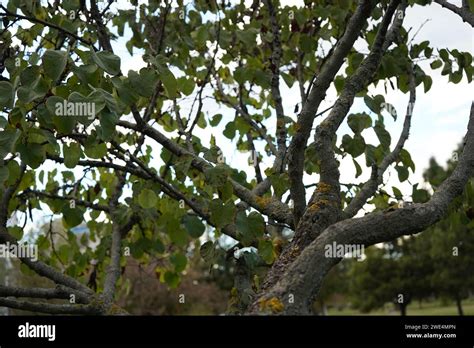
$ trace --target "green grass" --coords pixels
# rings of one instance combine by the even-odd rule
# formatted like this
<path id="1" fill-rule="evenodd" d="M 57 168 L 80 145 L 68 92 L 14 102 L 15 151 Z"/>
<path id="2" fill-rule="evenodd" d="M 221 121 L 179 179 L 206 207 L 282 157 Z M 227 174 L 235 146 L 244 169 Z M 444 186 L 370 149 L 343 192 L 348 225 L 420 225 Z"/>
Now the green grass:
<path id="1" fill-rule="evenodd" d="M 434 302 L 426 302 L 422 303 L 422 307 L 420 309 L 417 302 L 408 305 L 407 310 L 407 315 L 433 316 L 442 315 L 458 315 L 457 306 L 453 303 L 443 305 L 439 300 Z M 345 308 L 341 310 L 337 310 L 336 308 L 330 308 L 328 311 L 328 315 L 337 316 L 369 315 L 400 315 L 398 311 L 394 311 L 392 305 L 386 305 L 384 309 L 375 310 L 368 313 L 362 313 L 357 310 L 349 308 Z M 474 299 L 467 299 L 462 302 L 462 304 L 464 315 L 474 315 Z"/>

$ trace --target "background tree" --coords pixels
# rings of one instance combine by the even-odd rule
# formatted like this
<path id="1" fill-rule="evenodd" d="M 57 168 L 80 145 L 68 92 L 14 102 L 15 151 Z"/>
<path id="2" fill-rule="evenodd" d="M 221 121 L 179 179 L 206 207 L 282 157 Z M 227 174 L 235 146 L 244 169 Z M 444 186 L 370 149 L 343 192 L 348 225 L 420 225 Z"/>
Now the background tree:
<path id="1" fill-rule="evenodd" d="M 404 182 L 415 165 L 404 147 L 410 128 L 417 85 L 428 92 L 433 81 L 418 63 L 420 59 L 432 59 L 431 69 L 441 68 L 453 84 L 465 77 L 472 81 L 472 54 L 441 48 L 436 56 L 428 41 L 414 42 L 403 25 L 404 14 L 416 3 L 424 6 L 429 1 L 307 1 L 305 7 L 282 7 L 276 0 L 255 1 L 249 9 L 244 2 L 185 1 L 131 1 L 132 9 L 123 9 L 112 1 L 105 2 L 10 0 L 0 7 L 2 77 L 0 84 L 0 157 L 0 243 L 17 243 L 23 235 L 23 225 L 6 226 L 11 214 L 20 214 L 27 222 L 38 209 L 60 215 L 67 230 L 87 221 L 88 241 L 97 245 L 83 252 L 75 240 L 68 250 L 64 272 L 58 271 L 50 257 L 37 262 L 24 258 L 20 261 L 33 271 L 57 283 L 58 288 L 2 288 L 1 306 L 58 314 L 110 314 L 123 313 L 114 303 L 117 289 L 123 286 L 121 273 L 131 257 L 146 265 L 155 257 L 163 261 L 158 268 L 162 281 L 175 288 L 191 257 L 198 252 L 211 266 L 226 254 L 236 265 L 233 299 L 240 313 L 307 314 L 325 276 L 341 259 L 324 257 L 325 246 L 332 243 L 372 245 L 424 230 L 444 216 L 451 201 L 461 193 L 474 168 L 474 106 L 471 110 L 464 148 L 455 169 L 429 200 L 414 187 L 414 204 L 398 209 L 388 209 L 387 193 L 382 190 L 384 174 L 393 164 Z M 368 93 L 369 86 L 380 83 L 408 94 L 409 101 L 402 131 L 394 147 L 384 124 L 383 96 Z M 358 173 L 364 169 L 355 158 L 363 156 L 372 176 L 362 185 L 340 186 L 339 160 L 352 156 Z M 280 80 L 291 86 L 296 83 L 302 99 L 295 103 L 295 116 L 283 108 Z M 252 165 L 233 167 L 225 160 L 225 145 L 253 153 Z M 121 71 L 122 46 L 131 54 L 142 56 L 146 66 L 139 70 Z M 437 2 L 471 25 L 472 0 L 458 8 L 441 1 Z M 93 259 L 97 261 L 97 291 L 88 288 L 81 276 Z M 69 299 L 72 294 L 85 305 L 39 303 L 18 299 L 24 297 Z M 373 114 L 348 114 L 356 98 L 363 98 Z M 338 91 L 337 101 L 327 110 L 319 109 L 330 87 Z M 346 119 L 352 132 L 337 141 L 336 132 Z M 366 143 L 363 132 L 373 128 L 379 140 L 374 144 Z M 378 209 L 362 217 L 356 214 L 368 203 Z M 368 52 L 354 48 L 358 37 L 367 43 Z M 215 114 L 216 104 L 223 112 Z"/>
<path id="2" fill-rule="evenodd" d="M 429 233 L 419 236 L 420 241 L 425 240 L 431 247 L 430 251 L 433 267 L 432 282 L 434 290 L 441 296 L 455 301 L 459 315 L 463 315 L 462 300 L 468 297 L 474 288 L 474 278 L 472 271 L 474 264 L 474 236 L 473 232 L 474 224 L 474 181 L 470 179 L 462 195 L 455 200 L 450 207 L 449 214 L 441 221 L 429 229 Z M 433 158 L 429 167 L 423 175 L 435 189 L 441 181 L 451 173 L 456 163 L 452 160 L 448 161 L 446 168 L 439 166 Z"/>
<path id="3" fill-rule="evenodd" d="M 384 244 L 384 248 L 372 247 L 367 252 L 367 259 L 362 262 L 353 262 L 350 274 L 351 279 L 350 294 L 353 306 L 365 312 L 383 307 L 388 303 L 393 303 L 399 310 L 401 315 L 407 315 L 407 306 L 414 301 L 428 298 L 433 292 L 431 285 L 432 268 L 429 256 L 429 248 L 424 249 L 416 238 L 399 240 L 393 243 Z"/>

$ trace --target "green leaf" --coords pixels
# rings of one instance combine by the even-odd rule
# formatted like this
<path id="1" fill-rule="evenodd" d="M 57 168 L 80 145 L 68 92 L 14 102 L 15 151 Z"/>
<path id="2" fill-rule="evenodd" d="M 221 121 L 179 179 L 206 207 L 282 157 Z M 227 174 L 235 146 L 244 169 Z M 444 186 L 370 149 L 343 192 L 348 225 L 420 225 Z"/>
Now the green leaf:
<path id="1" fill-rule="evenodd" d="M 355 134 L 354 138 L 347 134 L 343 136 L 342 141 L 342 145 L 343 149 L 353 157 L 355 158 L 359 156 L 364 153 L 366 146 L 366 144 L 363 137 L 359 134 Z"/>
<path id="2" fill-rule="evenodd" d="M 224 186 L 228 180 L 229 172 L 229 171 L 228 167 L 224 165 L 220 164 L 219 164 L 214 167 L 208 168 L 204 171 L 204 173 L 207 183 L 213 186 L 218 188 Z"/>
<path id="3" fill-rule="evenodd" d="M 204 233 L 205 229 L 205 225 L 203 224 L 199 218 L 193 215 L 184 215 L 181 221 L 189 235 L 194 238 L 198 238 Z"/>
<path id="4" fill-rule="evenodd" d="M 17 150 L 20 154 L 21 160 L 27 165 L 34 169 L 38 168 L 44 161 L 46 157 L 45 147 L 36 143 L 29 143 L 27 144 L 20 144 L 17 146 Z"/>
<path id="5" fill-rule="evenodd" d="M 280 74 L 287 85 L 290 89 L 292 87 L 295 81 L 295 78 L 289 74 L 282 72 Z"/>
<path id="6" fill-rule="evenodd" d="M 383 109 L 385 109 L 393 118 L 395 122 L 397 119 L 397 114 L 396 109 L 392 104 L 388 103 L 383 103 Z"/>
<path id="7" fill-rule="evenodd" d="M 283 174 L 277 175 L 278 174 L 273 174 L 269 176 L 270 181 L 276 195 L 280 197 L 288 190 L 289 186 L 289 181 L 288 174 L 284 173 Z"/>
<path id="8" fill-rule="evenodd" d="M 23 236 L 24 232 L 22 228 L 19 226 L 10 226 L 12 227 L 8 227 L 8 233 L 18 240 L 21 240 Z"/>
<path id="9" fill-rule="evenodd" d="M 383 148 L 388 149 L 389 149 L 391 142 L 391 138 L 390 134 L 381 123 L 377 122 L 375 126 L 374 125 L 374 130 Z"/>
<path id="10" fill-rule="evenodd" d="M 77 226 L 82 223 L 83 219 L 83 214 L 84 212 L 79 208 L 78 207 L 74 208 L 70 208 L 69 204 L 65 204 L 62 210 L 63 218 L 67 226 L 67 227 L 71 228 Z"/>
<path id="11" fill-rule="evenodd" d="M 449 77 L 449 81 L 454 83 L 457 84 L 462 80 L 462 73 L 461 71 L 457 71 L 452 73 L 451 73 Z"/>
<path id="12" fill-rule="evenodd" d="M 238 39 L 242 42 L 248 47 L 252 47 L 255 45 L 256 41 L 256 37 L 258 30 L 255 28 L 249 28 L 251 29 L 243 30 L 237 30 L 235 33 Z"/>
<path id="13" fill-rule="evenodd" d="M 409 175 L 408 169 L 405 167 L 400 166 L 396 166 L 395 169 L 396 169 L 398 173 L 399 181 L 402 182 L 406 181 L 408 179 Z"/>
<path id="14" fill-rule="evenodd" d="M 71 143 L 70 145 L 64 145 L 63 149 L 64 155 L 64 163 L 67 168 L 75 168 L 79 161 L 81 153 L 81 149 L 79 144 L 75 143 Z"/>
<path id="15" fill-rule="evenodd" d="M 143 189 L 140 193 L 138 197 L 138 201 L 141 206 L 146 209 L 152 208 L 155 207 L 158 201 L 155 192 L 150 189 Z"/>
<path id="16" fill-rule="evenodd" d="M 213 242 L 212 241 L 208 241 L 201 245 L 200 250 L 200 254 L 204 261 L 208 263 L 212 263 L 215 261 L 216 253 L 215 247 Z"/>
<path id="17" fill-rule="evenodd" d="M 393 186 L 392 188 L 395 198 L 399 200 L 403 199 L 403 196 L 401 192 L 398 188 Z"/>
<path id="18" fill-rule="evenodd" d="M 17 129 L 8 129 L 0 132 L 0 160 L 4 159 L 6 155 L 12 152 L 15 144 L 21 132 Z"/>
<path id="19" fill-rule="evenodd" d="M 443 63 L 442 62 L 441 60 L 436 60 L 434 61 L 433 61 L 430 65 L 432 69 L 437 69 L 441 67 Z"/>
<path id="20" fill-rule="evenodd" d="M 13 87 L 11 83 L 6 81 L 0 81 L 0 110 L 4 108 L 5 107 L 10 108 L 13 106 L 14 96 L 14 91 Z"/>
<path id="21" fill-rule="evenodd" d="M 116 88 L 119 99 L 121 101 L 128 106 L 130 106 L 135 103 L 137 102 L 139 96 L 138 96 L 136 92 L 132 87 L 129 81 L 121 79 L 120 77 L 113 77 L 111 80 L 115 88 Z"/>
<path id="22" fill-rule="evenodd" d="M 232 140 L 235 136 L 236 133 L 235 122 L 232 121 L 232 122 L 227 123 L 227 124 L 223 132 L 223 135 L 229 139 Z"/>
<path id="23" fill-rule="evenodd" d="M 406 149 L 402 149 L 400 152 L 399 156 L 404 166 L 411 168 L 414 173 L 415 171 L 415 165 L 412 159 L 410 154 Z"/>
<path id="24" fill-rule="evenodd" d="M 252 244 L 255 240 L 264 235 L 265 223 L 263 218 L 260 214 L 256 212 L 252 212 L 247 216 L 244 211 L 237 212 L 236 221 L 236 233 L 240 236 L 240 240 L 244 246 L 248 246 Z"/>
<path id="25" fill-rule="evenodd" d="M 371 97 L 367 95 L 364 97 L 364 101 L 370 110 L 377 114 L 381 112 L 383 105 L 385 101 L 384 97 L 381 95 L 376 95 L 375 97 Z"/>
<path id="26" fill-rule="evenodd" d="M 348 116 L 348 124 L 352 131 L 356 134 L 360 133 L 365 129 L 370 128 L 372 125 L 372 120 L 370 116 L 368 114 L 364 113 L 359 113 L 355 114 L 352 114 Z"/>
<path id="27" fill-rule="evenodd" d="M 263 260 L 268 264 L 272 264 L 276 258 L 276 254 L 274 250 L 272 241 L 268 240 L 260 240 L 258 244 L 258 253 Z"/>
<path id="28" fill-rule="evenodd" d="M 220 199 L 215 199 L 210 202 L 210 210 L 211 216 L 210 221 L 218 228 L 223 227 L 233 222 L 234 217 L 236 209 L 233 203 L 234 202 L 230 202 L 223 204 Z"/>
<path id="29" fill-rule="evenodd" d="M 164 273 L 164 279 L 167 285 L 171 288 L 175 288 L 179 285 L 180 281 L 180 278 L 178 274 L 174 272 L 169 271 L 166 271 L 165 275 Z"/>
<path id="30" fill-rule="evenodd" d="M 426 94 L 431 88 L 433 81 L 431 77 L 427 75 L 426 75 L 423 77 L 424 91 Z"/>
<path id="31" fill-rule="evenodd" d="M 108 51 L 104 51 L 98 52 L 91 51 L 92 56 L 92 60 L 102 69 L 106 72 L 112 75 L 118 75 L 120 72 L 120 68 L 121 62 L 119 57 L 112 53 Z"/>
<path id="32" fill-rule="evenodd" d="M 139 73 L 131 70 L 127 73 L 132 87 L 137 93 L 145 97 L 151 97 L 155 91 L 155 87 L 158 81 L 158 76 L 154 70 L 150 68 L 142 68 Z"/>
<path id="33" fill-rule="evenodd" d="M 161 65 L 159 65 L 158 68 L 159 78 L 162 82 L 168 97 L 171 99 L 174 99 L 178 97 L 177 90 L 177 83 L 176 79 L 174 75 L 168 68 Z"/>
<path id="34" fill-rule="evenodd" d="M 195 88 L 195 83 L 193 79 L 192 78 L 180 77 L 179 79 L 178 77 L 178 82 L 179 88 L 182 93 L 187 96 L 191 95 Z"/>
<path id="35" fill-rule="evenodd" d="M 353 158 L 353 162 L 356 169 L 356 178 L 358 178 L 362 173 L 362 169 L 358 162 Z"/>
<path id="36" fill-rule="evenodd" d="M 107 153 L 107 147 L 105 143 L 101 143 L 97 144 L 96 142 L 92 143 L 86 143 L 85 145 L 84 152 L 87 157 L 94 159 L 100 159 L 104 157 Z"/>
<path id="37" fill-rule="evenodd" d="M 37 99 L 44 97 L 47 92 L 49 88 L 48 84 L 42 76 L 38 76 L 31 84 L 27 85 L 22 85 L 18 90 L 18 99 L 23 103 L 27 104 Z"/>
<path id="38" fill-rule="evenodd" d="M 178 246 L 184 246 L 187 244 L 188 240 L 188 236 L 187 232 L 178 226 L 178 228 L 174 228 L 168 231 L 168 233 L 172 242 Z"/>
<path id="39" fill-rule="evenodd" d="M 366 161 L 366 165 L 369 167 L 377 163 L 375 155 L 375 150 L 376 148 L 372 145 L 368 144 L 366 147 L 365 152 Z"/>
<path id="40" fill-rule="evenodd" d="M 210 122 L 209 122 L 211 126 L 215 127 L 216 126 L 219 124 L 222 118 L 222 114 L 218 114 L 214 115 Z"/>
<path id="41" fill-rule="evenodd" d="M 98 132 L 100 135 L 100 139 L 107 141 L 111 140 L 113 136 L 115 133 L 116 124 L 118 120 L 118 116 L 114 113 L 109 112 L 108 109 L 104 109 L 99 115 L 100 125 L 100 133 Z"/>
<path id="42" fill-rule="evenodd" d="M 42 59 L 43 67 L 45 74 L 49 77 L 54 81 L 55 81 L 60 77 L 64 70 L 66 66 L 68 57 L 66 51 L 52 50 L 47 50 L 44 54 Z"/>
<path id="43" fill-rule="evenodd" d="M 7 164 L 8 170 L 7 186 L 8 185 L 12 185 L 17 181 L 20 176 L 21 171 L 20 166 L 17 162 L 13 160 L 14 161 L 9 161 L 8 166 Z"/>
<path id="44" fill-rule="evenodd" d="M 423 203 L 427 202 L 430 198 L 430 195 L 427 190 L 423 189 L 417 189 L 418 184 L 414 184 L 416 185 L 413 185 L 412 198 L 414 203 Z"/>
<path id="45" fill-rule="evenodd" d="M 172 255 L 171 254 L 170 259 L 171 263 L 175 266 L 175 272 L 178 273 L 179 273 L 185 270 L 187 264 L 187 260 L 186 256 L 180 253 L 176 253 Z"/>

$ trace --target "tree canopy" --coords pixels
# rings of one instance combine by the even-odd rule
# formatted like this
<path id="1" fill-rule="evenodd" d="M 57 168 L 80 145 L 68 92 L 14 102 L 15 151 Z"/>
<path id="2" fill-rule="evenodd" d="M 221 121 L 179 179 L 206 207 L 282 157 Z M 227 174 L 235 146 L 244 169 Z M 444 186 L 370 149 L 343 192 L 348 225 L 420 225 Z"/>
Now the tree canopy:
<path id="1" fill-rule="evenodd" d="M 384 188 L 384 173 L 393 166 L 404 183 L 416 167 L 404 145 L 409 135 L 417 92 L 428 93 L 432 85 L 431 70 L 441 69 L 447 83 L 472 82 L 472 54 L 454 49 L 433 49 L 428 41 L 418 42 L 404 25 L 405 14 L 415 6 L 429 5 L 429 0 L 394 1 L 305 1 L 305 6 L 282 6 L 277 0 L 232 1 L 132 0 L 126 9 L 115 1 L 81 0 L 55 1 L 10 0 L 0 7 L 2 22 L 0 30 L 0 244 L 15 244 L 22 239 L 27 222 L 39 211 L 62 217 L 68 243 L 57 251 L 45 234 L 33 241 L 40 250 L 40 260 L 20 259 L 30 270 L 57 283 L 57 288 L 0 287 L 0 306 L 57 314 L 114 314 L 124 312 L 113 304 L 123 269 L 131 257 L 144 264 L 159 260 L 156 271 L 170 287 L 176 287 L 191 255 L 199 254 L 211 266 L 224 258 L 235 263 L 235 281 L 231 296 L 238 313 L 307 314 L 325 276 L 342 258 L 324 256 L 326 244 L 370 246 L 424 230 L 442 218 L 474 172 L 474 107 L 465 111 L 469 124 L 461 153 L 450 175 L 443 178 L 433 195 L 415 185 L 409 204 L 393 204 L 402 199 L 400 190 L 393 188 L 393 195 Z M 398 116 L 382 95 L 369 93 L 369 87 L 379 85 L 408 94 L 407 113 Z M 372 172 L 367 182 L 340 184 L 340 160 L 352 157 L 357 173 Z M 458 7 L 443 1 L 434 1 L 473 27 L 472 0 Z M 297 88 L 300 99 L 293 102 L 294 110 L 284 109 L 283 85 Z M 142 58 L 145 67 L 124 71 L 121 62 L 125 54 Z M 250 153 L 249 163 L 231 163 L 227 160 L 229 149 Z M 390 134 L 385 125 L 387 114 L 403 124 L 402 134 Z M 97 292 L 86 285 L 92 263 L 97 269 Z M 320 108 L 330 88 L 337 91 L 336 101 L 327 109 Z M 350 113 L 356 98 L 362 98 L 370 112 Z M 30 302 L 21 298 L 65 298 L 65 303 Z M 88 230 L 79 240 L 71 229 L 85 222 Z M 363 131 L 374 130 L 378 141 L 369 144 Z M 341 137 L 336 133 L 346 121 L 351 131 Z M 420 68 L 420 60 L 431 60 L 430 70 Z M 374 210 L 362 216 L 363 206 Z"/>

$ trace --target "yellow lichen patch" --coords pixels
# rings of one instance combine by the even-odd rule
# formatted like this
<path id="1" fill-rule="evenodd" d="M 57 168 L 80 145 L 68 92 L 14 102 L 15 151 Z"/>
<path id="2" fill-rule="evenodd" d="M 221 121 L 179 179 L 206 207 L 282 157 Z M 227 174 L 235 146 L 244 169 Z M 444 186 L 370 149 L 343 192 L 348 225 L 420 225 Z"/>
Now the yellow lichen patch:
<path id="1" fill-rule="evenodd" d="M 266 208 L 271 202 L 273 200 L 269 197 L 256 197 L 256 201 L 259 206 L 263 208 Z"/>
<path id="2" fill-rule="evenodd" d="M 279 313 L 283 311 L 284 307 L 283 303 L 276 297 L 273 297 L 269 299 L 260 299 L 259 302 L 260 310 L 263 311 L 270 311 L 273 313 Z"/>
<path id="3" fill-rule="evenodd" d="M 114 304 L 110 307 L 110 308 L 107 314 L 110 315 L 115 315 L 128 314 L 125 310 L 118 306 Z"/>
<path id="4" fill-rule="evenodd" d="M 321 122 L 319 126 L 323 128 L 326 128 L 330 126 L 330 122 L 326 119 L 325 120 Z"/>
<path id="5" fill-rule="evenodd" d="M 331 192 L 331 185 L 328 184 L 323 182 L 320 182 L 317 186 L 317 187 L 316 191 L 320 193 L 327 193 Z"/>
<path id="6" fill-rule="evenodd" d="M 290 253 L 290 257 L 291 259 L 295 259 L 300 254 L 300 250 L 298 246 L 293 246 L 291 249 Z"/>

